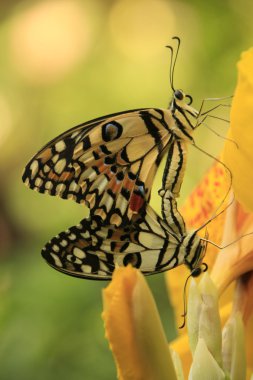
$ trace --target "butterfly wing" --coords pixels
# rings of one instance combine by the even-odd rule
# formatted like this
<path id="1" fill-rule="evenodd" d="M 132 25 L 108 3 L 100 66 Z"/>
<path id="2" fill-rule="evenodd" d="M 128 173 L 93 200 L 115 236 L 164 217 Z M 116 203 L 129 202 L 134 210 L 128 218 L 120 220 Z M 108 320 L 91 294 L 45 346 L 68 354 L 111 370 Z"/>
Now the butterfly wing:
<path id="1" fill-rule="evenodd" d="M 103 117 L 78 126 L 64 133 L 50 142 L 35 155 L 26 167 L 22 178 L 26 185 L 39 192 L 58 196 L 65 199 L 72 199 L 79 203 L 85 203 L 90 209 L 90 216 L 100 224 L 110 224 L 118 226 L 127 224 L 149 198 L 152 184 L 156 169 L 172 137 L 165 122 L 164 113 L 171 111 L 156 109 L 140 109 Z"/>
<path id="2" fill-rule="evenodd" d="M 46 244 L 42 251 L 43 258 L 55 269 L 69 275 L 82 278 L 97 280 L 110 280 L 115 267 L 131 264 L 135 267 L 140 269 L 145 275 L 148 275 L 164 271 L 181 264 L 179 255 L 180 237 L 169 231 L 167 226 L 149 205 L 147 204 L 141 215 L 136 216 L 130 225 L 126 227 L 115 228 L 115 226 L 98 226 L 95 222 L 88 219 L 82 220 L 79 225 L 72 227 L 68 230 L 59 234 Z"/>

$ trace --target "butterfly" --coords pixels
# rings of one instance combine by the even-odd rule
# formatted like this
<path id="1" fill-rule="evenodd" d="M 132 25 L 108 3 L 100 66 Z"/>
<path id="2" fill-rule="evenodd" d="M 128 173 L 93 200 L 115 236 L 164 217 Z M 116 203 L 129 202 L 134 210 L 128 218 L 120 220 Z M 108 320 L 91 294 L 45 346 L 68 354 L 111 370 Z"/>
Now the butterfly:
<path id="1" fill-rule="evenodd" d="M 192 98 L 181 90 L 174 88 L 172 79 L 175 65 L 171 63 L 170 79 L 173 95 L 168 109 L 152 108 L 143 108 L 126 111 L 104 116 L 79 125 L 63 133 L 44 146 L 30 161 L 25 168 L 22 179 L 27 186 L 39 192 L 86 204 L 90 210 L 90 216 L 79 224 L 56 236 L 43 248 L 42 253 L 47 262 L 55 268 L 69 274 L 87 278 L 108 279 L 117 265 L 125 265 L 130 262 L 147 274 L 157 273 L 174 267 L 184 262 L 189 268 L 193 268 L 200 262 L 205 246 L 196 233 L 192 235 L 186 233 L 184 221 L 177 209 L 176 198 L 179 194 L 185 170 L 187 145 L 194 142 L 192 134 L 198 123 L 199 112 L 190 106 Z M 167 157 L 160 194 L 162 205 L 162 219 L 157 215 L 149 204 L 151 188 L 158 165 L 166 153 Z"/>
<path id="2" fill-rule="evenodd" d="M 173 228 L 164 219 L 160 218 L 150 205 L 146 204 L 144 209 L 133 217 L 132 223 L 125 227 L 101 226 L 90 218 L 85 218 L 78 224 L 59 234 L 46 244 L 42 251 L 42 255 L 49 265 L 61 272 L 75 277 L 99 280 L 110 280 L 116 267 L 130 265 L 140 269 L 144 275 L 149 275 L 162 272 L 173 268 L 184 263 L 193 274 L 200 266 L 206 250 L 206 242 L 198 236 L 197 231 L 187 233 L 184 224 L 180 225 L 182 233 L 175 233 Z M 177 223 L 181 224 L 181 216 L 176 210 L 175 199 L 173 218 L 177 219 Z M 165 207 L 165 214 L 170 213 L 170 209 Z M 170 191 L 162 200 L 168 199 Z"/>

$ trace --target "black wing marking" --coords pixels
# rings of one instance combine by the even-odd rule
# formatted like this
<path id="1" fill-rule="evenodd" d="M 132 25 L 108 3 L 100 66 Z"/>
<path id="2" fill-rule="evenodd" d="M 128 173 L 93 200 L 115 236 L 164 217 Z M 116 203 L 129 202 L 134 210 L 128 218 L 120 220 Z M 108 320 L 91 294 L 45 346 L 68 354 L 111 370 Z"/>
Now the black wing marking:
<path id="1" fill-rule="evenodd" d="M 140 215 L 136 216 L 134 221 L 128 226 L 123 228 L 115 228 L 115 226 L 98 226 L 96 222 L 84 218 L 79 225 L 75 226 L 53 238 L 42 250 L 42 256 L 53 268 L 66 274 L 77 277 L 96 280 L 110 280 L 115 267 L 131 264 L 135 267 L 140 269 L 145 275 L 148 275 L 164 271 L 183 263 L 183 257 L 180 253 L 181 236 L 180 238 L 168 230 L 167 226 L 149 205 L 147 204 L 144 212 Z"/>
<path id="2" fill-rule="evenodd" d="M 87 204 L 91 211 L 91 217 L 96 217 L 100 224 L 127 225 L 134 215 L 140 211 L 145 201 L 149 199 L 152 184 L 157 166 L 172 138 L 162 116 L 162 112 L 170 112 L 165 110 L 142 109 L 106 116 L 80 125 L 64 133 L 49 143 L 37 153 L 27 165 L 22 178 L 26 185 L 39 192 L 58 196 L 64 199 L 72 199 L 77 202 Z"/>

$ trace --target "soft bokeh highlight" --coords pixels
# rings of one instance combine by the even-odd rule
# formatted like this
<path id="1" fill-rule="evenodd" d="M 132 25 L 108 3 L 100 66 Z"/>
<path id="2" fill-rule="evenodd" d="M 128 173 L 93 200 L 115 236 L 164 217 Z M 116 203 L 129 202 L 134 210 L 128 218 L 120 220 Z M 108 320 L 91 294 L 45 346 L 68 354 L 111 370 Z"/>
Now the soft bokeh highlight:
<path id="1" fill-rule="evenodd" d="M 112 20 L 115 14 L 121 21 L 126 15 L 114 10 L 123 4 L 129 12 L 140 4 L 135 1 L 122 2 L 118 1 L 104 2 L 98 0 L 60 1 L 24 1 L 0 1 L 1 22 L 0 27 L 1 54 L 0 59 L 0 258 L 0 332 L 1 378 L 27 380 L 35 377 L 39 380 L 63 379 L 113 379 L 116 375 L 114 364 L 105 339 L 100 313 L 102 308 L 101 290 L 106 284 L 79 280 L 56 273 L 46 266 L 40 255 L 41 248 L 48 239 L 69 226 L 77 223 L 87 214 L 87 210 L 74 203 L 39 194 L 26 189 L 21 182 L 21 174 L 26 163 L 44 144 L 67 129 L 92 118 L 119 111 L 141 107 L 167 107 L 171 94 L 169 83 L 169 51 L 163 47 L 170 43 L 173 35 L 181 36 L 182 43 L 175 71 L 175 85 L 193 96 L 194 105 L 197 109 L 204 97 L 229 95 L 233 93 L 236 79 L 235 64 L 243 48 L 251 44 L 253 28 L 251 17 L 253 4 L 247 1 L 223 3 L 217 0 L 210 3 L 181 1 L 177 2 L 163 1 L 145 5 L 133 39 L 122 38 L 122 30 L 117 38 L 117 19 Z M 172 339 L 177 336 L 164 285 L 163 275 L 147 279 L 156 299 L 168 339 Z M 190 149 L 188 166 L 180 199 L 184 200 L 209 165 L 211 161 L 199 152 Z M 199 128 L 195 135 L 198 145 L 215 155 L 220 151 L 223 141 L 205 128 Z M 146 18 L 152 11 L 151 5 L 162 10 L 163 14 L 156 13 L 156 24 L 148 28 Z M 153 190 L 154 205 L 157 211 L 160 207 L 156 193 L 161 184 L 159 176 Z M 225 124 L 212 121 L 211 125 L 222 135 L 226 135 Z M 49 35 L 46 19 L 51 20 Z M 39 41 L 45 41 L 42 50 Z M 182 291 L 177 295 L 182 301 Z M 53 22 L 49 10 L 54 15 Z"/>

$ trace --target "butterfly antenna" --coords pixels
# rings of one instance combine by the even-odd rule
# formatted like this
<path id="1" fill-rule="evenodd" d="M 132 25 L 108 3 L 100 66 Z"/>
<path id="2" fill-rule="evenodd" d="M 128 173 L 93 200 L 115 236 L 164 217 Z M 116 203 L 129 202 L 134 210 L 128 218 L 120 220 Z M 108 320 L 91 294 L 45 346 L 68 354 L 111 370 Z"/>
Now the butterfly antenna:
<path id="1" fill-rule="evenodd" d="M 170 78 L 170 85 L 172 90 L 175 91 L 173 84 L 173 53 L 174 55 L 173 47 L 169 45 L 165 46 L 170 49 L 171 54 L 170 55 L 170 71 L 169 76 L 170 76 L 169 80 Z"/>
<path id="2" fill-rule="evenodd" d="M 172 70 L 172 78 L 173 88 L 174 86 L 174 75 L 175 67 L 177 59 L 180 46 L 181 42 L 180 38 L 176 36 L 175 35 L 172 39 L 176 40 L 178 45 L 177 44 L 177 48 L 175 57 Z"/>
<path id="3" fill-rule="evenodd" d="M 177 59 L 180 46 L 181 41 L 179 37 L 175 36 L 171 38 L 177 40 L 177 47 L 176 54 L 173 62 L 173 59 L 174 51 L 172 46 L 170 45 L 165 46 L 170 49 L 171 53 L 170 60 L 170 82 L 171 88 L 174 92 L 175 91 L 174 84 L 174 75 L 175 67 Z"/>

